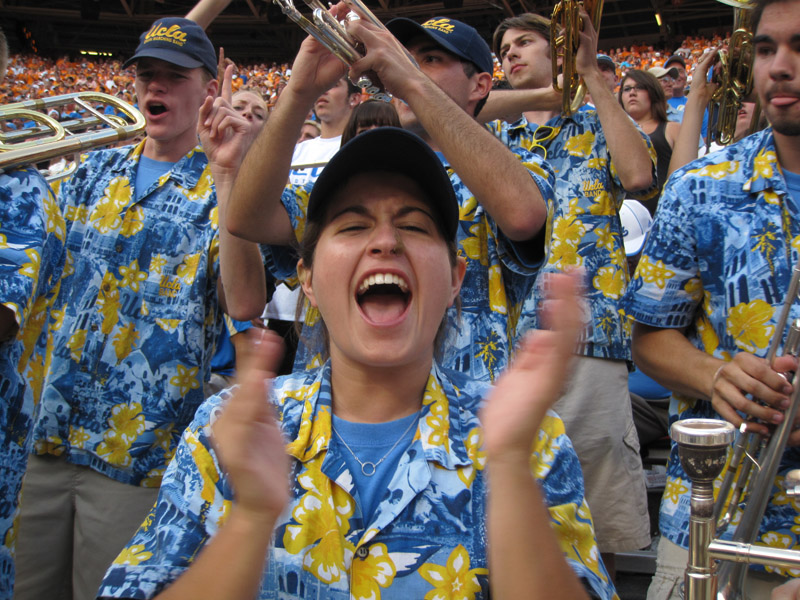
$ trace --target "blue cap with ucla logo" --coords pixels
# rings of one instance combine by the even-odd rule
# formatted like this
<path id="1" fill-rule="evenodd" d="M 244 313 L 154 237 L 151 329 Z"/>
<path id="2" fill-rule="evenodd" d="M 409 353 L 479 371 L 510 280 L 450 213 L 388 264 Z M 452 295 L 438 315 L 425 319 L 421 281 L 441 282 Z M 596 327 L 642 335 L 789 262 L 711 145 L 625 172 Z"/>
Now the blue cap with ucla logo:
<path id="1" fill-rule="evenodd" d="M 149 30 L 141 35 L 139 45 L 134 55 L 123 64 L 125 68 L 141 58 L 148 57 L 162 60 L 186 68 L 204 67 L 213 75 L 217 75 L 217 62 L 216 53 L 212 44 L 204 31 L 198 24 L 191 20 L 183 18 L 163 18 L 155 22 Z"/>
<path id="2" fill-rule="evenodd" d="M 440 17 L 435 17 L 420 25 L 411 19 L 403 18 L 396 18 L 389 21 L 385 26 L 401 43 L 406 44 L 414 35 L 423 34 L 451 53 L 476 65 L 481 72 L 493 73 L 493 63 L 491 51 L 488 45 L 474 28 L 458 20 Z"/>

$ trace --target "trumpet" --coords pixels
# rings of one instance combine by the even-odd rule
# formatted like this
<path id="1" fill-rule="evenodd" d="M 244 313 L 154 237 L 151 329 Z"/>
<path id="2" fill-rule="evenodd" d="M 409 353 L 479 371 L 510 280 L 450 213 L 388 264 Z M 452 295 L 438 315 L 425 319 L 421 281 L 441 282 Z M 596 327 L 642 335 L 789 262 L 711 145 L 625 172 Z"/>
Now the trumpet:
<path id="1" fill-rule="evenodd" d="M 551 19 L 551 57 L 553 88 L 558 92 L 562 92 L 562 113 L 565 117 L 576 113 L 582 104 L 586 91 L 585 84 L 577 73 L 575 60 L 580 40 L 579 35 L 584 26 L 583 20 L 580 16 L 580 10 L 583 6 L 589 14 L 595 30 L 599 31 L 600 21 L 604 0 L 585 0 L 581 2 L 574 0 L 561 0 L 554 7 Z M 559 59 L 561 59 L 562 84 L 558 82 L 559 68 Z"/>
<path id="2" fill-rule="evenodd" d="M 295 6 L 293 0 L 274 0 L 274 3 L 281 7 L 282 12 L 347 65 L 351 66 L 362 57 L 359 45 L 347 32 L 344 24 L 331 15 L 320 0 L 304 0 L 308 7 L 312 9 L 312 20 L 305 17 Z M 375 76 L 362 75 L 355 84 L 368 94 L 378 100 L 388 101 L 392 98 L 381 88 L 380 83 Z M 379 27 L 384 27 L 381 23 L 361 0 L 345 0 L 346 4 L 351 8 L 357 9 L 358 13 L 354 11 L 349 12 L 346 17 L 346 22 L 360 19 L 359 13 Z"/>
<path id="3" fill-rule="evenodd" d="M 46 98 L 23 101 L 0 107 L 0 121 L 9 121 L 15 117 L 32 121 L 37 124 L 32 128 L 10 132 L 0 132 L 0 173 L 24 165 L 43 161 L 130 139 L 143 133 L 145 129 L 145 117 L 130 104 L 116 97 L 101 92 L 79 92 Z M 74 102 L 86 111 L 86 117 L 61 123 L 46 114 L 48 109 Z M 92 105 L 98 103 L 109 105 L 124 116 L 104 114 Z M 86 130 L 97 126 L 103 127 L 97 130 Z"/>
<path id="4" fill-rule="evenodd" d="M 734 18 L 734 28 L 727 51 L 720 51 L 715 81 L 720 85 L 711 98 L 709 109 L 709 123 L 712 124 L 709 131 L 709 142 L 714 141 L 722 145 L 730 144 L 734 137 L 738 112 L 743 100 L 751 94 L 753 86 L 753 75 L 754 47 L 752 42 L 753 36 L 750 19 L 753 3 L 749 1 L 737 0 L 717 0 L 721 3 L 735 7 Z M 754 123 L 758 118 L 758 111 L 755 112 Z"/>
<path id="5" fill-rule="evenodd" d="M 783 420 L 765 444 L 758 435 L 747 430 L 747 423 L 743 424 L 728 467 L 728 474 L 740 473 L 734 485 L 734 475 L 726 476 L 718 493 L 717 503 L 713 499 L 713 482 L 723 471 L 728 449 L 736 434 L 731 423 L 714 420 L 691 419 L 675 422 L 671 431 L 672 438 L 678 445 L 681 464 L 692 482 L 689 559 L 685 576 L 685 599 L 690 600 L 734 600 L 745 598 L 744 591 L 747 564 L 758 564 L 789 568 L 800 568 L 800 551 L 763 547 L 754 545 L 786 444 L 800 405 L 800 377 L 795 373 L 792 378 L 793 392 Z M 800 297 L 800 265 L 795 265 L 788 292 L 778 320 L 776 333 L 767 352 L 767 360 L 772 365 L 793 305 Z M 800 352 L 800 319 L 795 319 L 789 326 L 782 353 L 797 356 Z M 747 497 L 747 503 L 731 542 L 713 538 L 722 534 L 732 520 L 742 494 Z M 787 478 L 787 495 L 797 496 L 797 474 Z M 756 463 L 756 472 L 752 474 L 747 462 L 739 463 L 739 458 Z M 713 560 L 726 560 L 718 569 Z M 726 513 L 720 517 L 728 498 Z"/>

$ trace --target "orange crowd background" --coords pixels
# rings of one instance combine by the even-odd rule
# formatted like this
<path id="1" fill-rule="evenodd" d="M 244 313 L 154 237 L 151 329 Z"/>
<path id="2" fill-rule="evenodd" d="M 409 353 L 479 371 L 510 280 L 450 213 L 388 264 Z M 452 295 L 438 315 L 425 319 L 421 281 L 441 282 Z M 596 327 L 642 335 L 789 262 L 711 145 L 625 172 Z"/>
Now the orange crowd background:
<path id="1" fill-rule="evenodd" d="M 5 80 L 0 86 L 0 105 L 31 98 L 37 98 L 88 90 L 105 92 L 119 97 L 131 103 L 135 103 L 133 83 L 134 69 L 123 69 L 120 60 L 81 58 L 75 61 L 65 57 L 55 60 L 28 54 L 11 55 Z M 234 91 L 245 85 L 249 88 L 258 88 L 271 109 L 292 73 L 289 63 L 255 64 L 238 65 L 238 71 L 233 82 Z M 672 53 L 656 49 L 652 46 L 640 43 L 625 47 L 612 48 L 604 51 L 617 63 L 619 76 L 629 69 L 645 69 L 655 66 L 661 66 Z M 684 57 L 687 65 L 687 72 L 691 73 L 695 64 L 706 49 L 724 47 L 727 40 L 718 36 L 710 39 L 701 37 L 687 37 L 674 52 Z M 504 78 L 499 62 L 495 60 L 494 78 L 497 82 Z"/>

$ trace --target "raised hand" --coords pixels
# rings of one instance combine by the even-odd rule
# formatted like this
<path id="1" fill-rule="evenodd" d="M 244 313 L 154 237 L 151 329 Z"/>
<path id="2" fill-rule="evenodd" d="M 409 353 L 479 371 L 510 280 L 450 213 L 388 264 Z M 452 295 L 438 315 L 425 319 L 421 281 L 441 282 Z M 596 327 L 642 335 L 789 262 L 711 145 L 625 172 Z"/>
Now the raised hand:
<path id="1" fill-rule="evenodd" d="M 490 461 L 494 459 L 528 461 L 532 444 L 546 412 L 560 396 L 565 386 L 570 362 L 582 324 L 579 303 L 577 275 L 552 275 L 548 280 L 550 291 L 545 310 L 544 321 L 551 328 L 547 330 L 535 330 L 528 333 L 508 370 L 499 378 L 482 411 L 481 420 L 484 428 L 485 446 Z"/>
<path id="2" fill-rule="evenodd" d="M 237 354 L 239 384 L 219 418 L 212 426 L 213 442 L 223 468 L 229 477 L 234 491 L 234 505 L 238 511 L 257 518 L 273 519 L 282 511 L 289 499 L 289 460 L 282 435 L 272 407 L 268 400 L 269 381 L 279 366 L 283 351 L 283 340 L 274 332 L 259 329 L 247 331 L 249 350 L 242 356 Z"/>
<path id="3" fill-rule="evenodd" d="M 237 113 L 230 104 L 232 94 L 231 86 L 234 64 L 228 64 L 223 75 L 223 84 L 220 89 L 220 94 L 217 98 L 207 97 L 200 109 L 198 124 L 198 134 L 214 173 L 215 181 L 222 177 L 235 175 L 248 149 L 258 132 L 258 127 Z"/>

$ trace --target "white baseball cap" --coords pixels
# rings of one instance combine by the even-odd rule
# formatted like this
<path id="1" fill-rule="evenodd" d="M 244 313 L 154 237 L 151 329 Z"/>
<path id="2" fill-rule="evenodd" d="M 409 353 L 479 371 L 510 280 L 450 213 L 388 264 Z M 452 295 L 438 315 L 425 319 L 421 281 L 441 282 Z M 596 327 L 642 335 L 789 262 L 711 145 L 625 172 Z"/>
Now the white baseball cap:
<path id="1" fill-rule="evenodd" d="M 648 232 L 652 224 L 653 220 L 647 208 L 637 200 L 633 200 L 625 199 L 619 213 L 624 241 L 624 248 L 627 256 L 634 256 L 640 253 L 643 246 Z"/>

